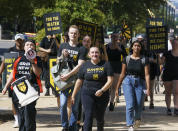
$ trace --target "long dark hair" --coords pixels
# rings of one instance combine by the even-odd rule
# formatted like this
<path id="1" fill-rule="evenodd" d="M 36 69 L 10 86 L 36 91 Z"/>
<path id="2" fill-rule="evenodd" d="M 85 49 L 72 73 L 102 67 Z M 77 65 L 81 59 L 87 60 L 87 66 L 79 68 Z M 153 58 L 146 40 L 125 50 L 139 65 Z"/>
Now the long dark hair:
<path id="1" fill-rule="evenodd" d="M 140 54 L 140 55 L 144 55 L 145 51 L 144 46 L 140 41 L 137 40 L 133 42 L 132 43 L 129 49 L 130 54 L 133 54 L 133 52 L 132 48 L 135 43 L 139 43 L 141 47 Z"/>

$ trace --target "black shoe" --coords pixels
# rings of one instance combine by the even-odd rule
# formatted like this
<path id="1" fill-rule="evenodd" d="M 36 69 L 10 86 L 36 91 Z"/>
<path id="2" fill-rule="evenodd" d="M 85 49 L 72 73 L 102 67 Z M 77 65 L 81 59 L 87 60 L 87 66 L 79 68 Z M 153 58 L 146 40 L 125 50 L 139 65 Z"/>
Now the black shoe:
<path id="1" fill-rule="evenodd" d="M 172 115 L 171 109 L 167 109 L 167 115 L 171 115 L 170 116 Z"/>
<path id="2" fill-rule="evenodd" d="M 174 116 L 178 116 L 178 109 L 174 109 Z"/>
<path id="3" fill-rule="evenodd" d="M 79 123 L 77 123 L 77 128 L 78 130 L 82 128 L 82 125 Z"/>
<path id="4" fill-rule="evenodd" d="M 154 109 L 154 104 L 152 103 L 150 103 L 149 109 Z"/>
<path id="5" fill-rule="evenodd" d="M 145 101 L 148 101 L 148 96 L 145 96 Z"/>
<path id="6" fill-rule="evenodd" d="M 46 96 L 50 96 L 49 89 L 47 89 L 45 95 Z"/>
<path id="7" fill-rule="evenodd" d="M 109 111 L 114 111 L 114 105 L 115 107 L 114 103 L 110 102 L 109 109 Z"/>

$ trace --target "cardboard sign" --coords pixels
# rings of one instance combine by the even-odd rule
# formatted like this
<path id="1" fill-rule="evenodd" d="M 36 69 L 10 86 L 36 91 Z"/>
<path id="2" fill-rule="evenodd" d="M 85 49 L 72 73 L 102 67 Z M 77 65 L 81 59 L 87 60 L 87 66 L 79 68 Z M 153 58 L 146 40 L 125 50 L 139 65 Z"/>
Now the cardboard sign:
<path id="1" fill-rule="evenodd" d="M 162 18 L 148 18 L 147 21 L 146 25 L 147 27 L 160 26 L 164 26 L 165 24 L 164 23 L 164 19 Z"/>
<path id="2" fill-rule="evenodd" d="M 59 33 L 63 32 L 62 31 L 62 27 L 60 13 L 59 12 L 57 13 L 49 13 L 44 15 L 44 22 L 46 35 L 51 35 Z"/>
<path id="3" fill-rule="evenodd" d="M 82 43 L 83 37 L 87 35 L 88 35 L 92 38 L 91 39 L 93 45 L 95 43 L 97 28 L 97 24 L 92 23 L 80 20 L 76 20 L 76 22 L 75 22 L 79 29 L 80 36 L 79 39 L 79 43 Z"/>
<path id="4" fill-rule="evenodd" d="M 13 69 L 13 65 L 16 59 L 18 58 L 19 54 L 20 53 L 4 53 L 5 63 L 5 65 L 6 69 L 5 67 L 6 75 L 6 81 L 9 77 L 9 76 L 11 73 Z"/>
<path id="5" fill-rule="evenodd" d="M 168 47 L 167 42 L 168 41 L 167 38 L 168 40 L 167 36 L 168 38 L 167 33 L 168 35 L 167 31 L 167 27 L 165 26 L 156 26 L 154 27 L 147 27 L 147 49 L 152 52 L 160 53 L 166 51 L 167 51 Z"/>

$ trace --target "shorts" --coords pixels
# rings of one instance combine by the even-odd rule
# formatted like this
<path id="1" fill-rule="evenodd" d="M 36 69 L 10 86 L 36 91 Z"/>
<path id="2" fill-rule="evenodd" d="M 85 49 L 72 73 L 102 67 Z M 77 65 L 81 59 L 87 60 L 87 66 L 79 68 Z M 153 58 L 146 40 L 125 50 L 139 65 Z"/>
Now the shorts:
<path id="1" fill-rule="evenodd" d="M 113 72 L 119 74 L 121 73 L 122 65 L 122 63 L 120 62 L 110 62 Z"/>
<path id="2" fill-rule="evenodd" d="M 163 72 L 162 79 L 163 81 L 167 81 L 178 80 L 178 74 L 176 70 L 175 71 L 165 70 Z"/>

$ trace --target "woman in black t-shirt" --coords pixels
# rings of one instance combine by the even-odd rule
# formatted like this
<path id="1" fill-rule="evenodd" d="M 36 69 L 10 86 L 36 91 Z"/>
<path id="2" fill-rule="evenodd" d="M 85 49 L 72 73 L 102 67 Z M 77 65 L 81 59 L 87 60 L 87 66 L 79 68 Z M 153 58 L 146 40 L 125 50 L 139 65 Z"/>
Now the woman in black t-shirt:
<path id="1" fill-rule="evenodd" d="M 123 80 L 123 88 L 126 104 L 126 117 L 127 127 L 128 125 L 129 129 L 133 129 L 134 125 L 134 121 L 135 123 L 135 127 L 139 127 L 141 118 L 141 114 L 144 100 L 144 96 L 147 92 L 147 95 L 149 95 L 150 81 L 148 59 L 143 56 L 142 57 L 143 51 L 143 45 L 138 41 L 134 41 L 131 46 L 130 48 L 132 53 L 131 55 L 126 57 L 123 62 L 121 74 L 117 85 L 116 95 L 118 95 L 118 88 L 120 88 Z M 147 86 L 145 86 L 145 81 L 146 79 L 146 84 Z"/>
<path id="2" fill-rule="evenodd" d="M 110 101 L 109 110 L 112 111 L 114 110 L 114 105 L 115 105 L 114 101 L 115 97 L 115 93 L 117 82 L 119 78 L 121 71 L 122 65 L 121 58 L 121 54 L 124 58 L 127 54 L 126 51 L 123 45 L 122 46 L 120 42 L 118 42 L 118 40 L 120 41 L 119 37 L 118 39 L 118 34 L 114 33 L 111 36 L 111 38 L 112 42 L 108 44 L 106 49 L 107 49 L 108 60 L 110 63 L 114 73 L 114 78 L 113 83 L 111 87 L 110 94 Z M 119 95 L 116 99 L 118 100 L 119 99 Z"/>
<path id="3" fill-rule="evenodd" d="M 102 61 L 100 59 L 100 52 L 98 48 L 96 47 L 91 47 L 89 51 L 89 56 L 91 60 L 84 63 L 81 67 L 79 71 L 78 76 L 79 76 L 76 82 L 74 90 L 72 96 L 72 101 L 74 104 L 75 98 L 75 96 L 82 85 L 82 87 L 81 98 L 84 109 L 85 120 L 84 121 L 84 131 L 91 131 L 92 129 L 93 115 L 95 113 L 96 118 L 97 122 L 97 127 L 99 131 L 103 131 L 104 129 L 104 116 L 105 112 L 109 99 L 109 93 L 108 89 L 109 89 L 112 83 L 113 79 L 113 73 L 110 65 L 108 62 Z"/>

